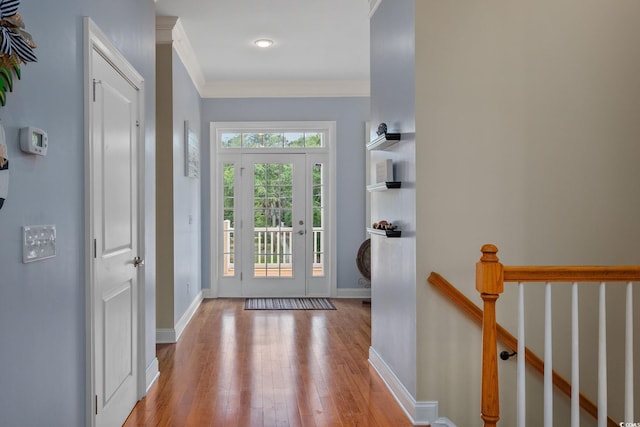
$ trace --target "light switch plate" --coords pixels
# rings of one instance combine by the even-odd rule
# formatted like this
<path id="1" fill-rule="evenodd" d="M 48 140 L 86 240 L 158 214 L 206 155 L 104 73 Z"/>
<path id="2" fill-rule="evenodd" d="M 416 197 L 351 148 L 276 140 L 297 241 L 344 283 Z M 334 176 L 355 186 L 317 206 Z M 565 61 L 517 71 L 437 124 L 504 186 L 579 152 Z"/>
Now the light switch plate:
<path id="1" fill-rule="evenodd" d="M 23 263 L 27 263 L 53 257 L 56 255 L 56 229 L 55 225 L 42 225 L 38 226 L 23 226 Z"/>

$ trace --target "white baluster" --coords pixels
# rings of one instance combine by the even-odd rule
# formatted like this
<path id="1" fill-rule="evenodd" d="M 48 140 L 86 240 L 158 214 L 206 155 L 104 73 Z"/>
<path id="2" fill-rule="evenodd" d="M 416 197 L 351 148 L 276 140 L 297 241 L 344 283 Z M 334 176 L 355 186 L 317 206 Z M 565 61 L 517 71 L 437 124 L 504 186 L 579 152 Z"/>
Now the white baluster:
<path id="1" fill-rule="evenodd" d="M 630 423 L 634 422 L 634 391 L 633 382 L 634 378 L 633 367 L 633 304 L 632 283 L 628 282 L 626 290 L 626 316 L 625 339 L 625 416 L 624 421 Z"/>
<path id="2" fill-rule="evenodd" d="M 551 288 L 551 284 L 546 282 L 545 289 L 545 322 L 544 375 L 544 427 L 553 427 L 553 402 L 552 365 L 552 319 Z"/>
<path id="3" fill-rule="evenodd" d="M 524 301 L 524 283 L 518 283 L 518 336 L 517 359 L 517 427 L 525 427 L 526 420 L 525 367 L 526 354 L 525 345 L 525 324 Z"/>
<path id="4" fill-rule="evenodd" d="M 606 308 L 605 287 L 605 283 L 601 283 L 599 293 L 599 335 L 598 358 L 598 427 L 607 427 L 607 371 L 606 367 L 607 363 L 606 344 Z"/>
<path id="5" fill-rule="evenodd" d="M 269 256 L 267 264 L 273 264 L 274 262 L 275 249 L 274 246 L 275 240 L 275 236 L 274 231 L 270 231 L 269 234 L 269 249 L 268 247 Z"/>
<path id="6" fill-rule="evenodd" d="M 571 403 L 571 427 L 580 427 L 580 415 L 579 396 L 580 392 L 579 379 L 579 321 L 578 288 L 578 283 L 573 283 L 572 288 L 572 369 L 571 380 L 572 384 Z"/>

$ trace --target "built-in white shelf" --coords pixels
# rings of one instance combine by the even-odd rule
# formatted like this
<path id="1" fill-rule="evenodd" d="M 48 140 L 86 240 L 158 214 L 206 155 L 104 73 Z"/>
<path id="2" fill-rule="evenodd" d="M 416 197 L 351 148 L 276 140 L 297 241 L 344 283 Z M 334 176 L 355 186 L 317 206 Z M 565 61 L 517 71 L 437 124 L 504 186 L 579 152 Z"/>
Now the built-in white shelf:
<path id="1" fill-rule="evenodd" d="M 369 234 L 382 236 L 392 238 L 397 238 L 401 237 L 401 231 L 399 230 L 390 230 L 376 229 L 369 227 L 367 227 L 367 231 Z"/>
<path id="2" fill-rule="evenodd" d="M 394 189 L 401 188 L 402 181 L 387 181 L 387 182 L 383 182 L 379 183 L 371 184 L 367 186 L 367 190 L 370 192 L 379 191 L 385 191 L 389 189 Z"/>
<path id="3" fill-rule="evenodd" d="M 384 133 L 375 139 L 370 141 L 366 146 L 368 150 L 384 150 L 398 143 L 401 139 L 401 133 Z"/>

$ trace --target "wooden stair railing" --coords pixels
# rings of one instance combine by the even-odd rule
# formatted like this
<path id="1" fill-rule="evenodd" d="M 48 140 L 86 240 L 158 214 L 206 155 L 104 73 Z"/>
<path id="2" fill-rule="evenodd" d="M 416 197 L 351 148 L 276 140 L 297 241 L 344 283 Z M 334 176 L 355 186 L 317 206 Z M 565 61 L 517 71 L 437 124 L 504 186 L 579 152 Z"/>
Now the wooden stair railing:
<path id="1" fill-rule="evenodd" d="M 451 300 L 461 309 L 465 311 L 471 318 L 482 324 L 483 316 L 483 310 L 473 302 L 442 276 L 438 273 L 432 272 L 428 278 L 429 283 L 438 289 Z M 509 349 L 513 352 L 517 352 L 518 342 L 517 338 L 496 322 L 496 337 Z M 525 359 L 528 364 L 542 375 L 544 372 L 544 361 L 526 346 L 525 348 Z M 561 392 L 570 398 L 572 390 L 571 384 L 561 375 L 554 370 L 552 375 L 553 377 L 553 383 Z M 580 391 L 580 407 L 596 420 L 598 411 L 596 404 Z M 616 422 L 610 417 L 608 417 L 608 427 L 616 427 L 620 424 Z M 531 277 L 539 275 L 541 273 L 535 272 Z M 543 281 L 547 279 L 536 279 L 535 281 Z"/>
<path id="2" fill-rule="evenodd" d="M 482 319 L 483 349 L 482 364 L 482 388 L 481 417 L 484 421 L 485 427 L 494 427 L 499 419 L 498 375 L 497 362 L 497 329 L 495 313 L 495 305 L 504 288 L 504 282 L 544 282 L 548 284 L 553 282 L 572 283 L 599 282 L 603 284 L 609 282 L 640 282 L 640 266 L 589 267 L 577 266 L 538 267 L 528 266 L 502 266 L 497 256 L 498 248 L 491 244 L 487 244 L 482 247 L 482 257 L 476 265 L 476 287 L 484 303 L 484 313 Z M 619 424 L 607 417 L 607 425 L 612 427 Z M 604 328 L 604 323 L 600 323 L 600 327 Z"/>

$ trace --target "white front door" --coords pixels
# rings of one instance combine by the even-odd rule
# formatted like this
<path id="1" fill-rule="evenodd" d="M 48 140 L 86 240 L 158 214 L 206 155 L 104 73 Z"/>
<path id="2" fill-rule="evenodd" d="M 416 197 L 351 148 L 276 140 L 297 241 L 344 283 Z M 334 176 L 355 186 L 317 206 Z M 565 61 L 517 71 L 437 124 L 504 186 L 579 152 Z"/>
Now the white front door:
<path id="1" fill-rule="evenodd" d="M 307 223 L 305 183 L 306 179 L 305 154 L 257 154 L 242 156 L 242 228 L 241 233 L 243 253 L 242 258 L 242 293 L 246 296 L 302 296 L 306 295 L 307 263 L 307 247 L 308 231 L 312 229 Z"/>
<path id="2" fill-rule="evenodd" d="M 212 223 L 211 232 L 212 262 L 212 295 L 223 297 L 237 297 L 270 296 L 275 297 L 330 296 L 335 285 L 335 238 L 334 233 L 335 201 L 334 158 L 335 122 L 220 122 L 211 124 L 211 180 L 212 195 L 211 200 Z"/>
<path id="3" fill-rule="evenodd" d="M 94 375 L 96 426 L 118 426 L 123 424 L 137 400 L 138 284 L 138 194 L 137 190 L 138 174 L 137 168 L 138 134 L 138 90 L 95 50 L 92 52 L 93 98 L 91 105 L 92 126 L 91 133 L 92 204 L 93 220 L 93 299 Z"/>

